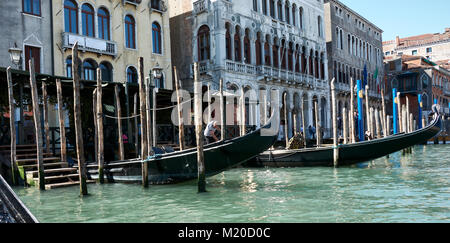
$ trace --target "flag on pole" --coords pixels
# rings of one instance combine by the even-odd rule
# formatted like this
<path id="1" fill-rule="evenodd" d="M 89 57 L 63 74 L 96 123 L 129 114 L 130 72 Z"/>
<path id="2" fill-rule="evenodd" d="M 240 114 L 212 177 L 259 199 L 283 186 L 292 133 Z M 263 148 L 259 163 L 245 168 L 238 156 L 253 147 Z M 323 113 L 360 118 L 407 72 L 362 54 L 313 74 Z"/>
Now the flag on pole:
<path id="1" fill-rule="evenodd" d="M 380 86 L 378 78 L 378 66 L 376 69 L 373 78 L 374 76 L 374 80 L 376 80 L 377 90 L 378 88 L 378 93 L 380 93 Z"/>

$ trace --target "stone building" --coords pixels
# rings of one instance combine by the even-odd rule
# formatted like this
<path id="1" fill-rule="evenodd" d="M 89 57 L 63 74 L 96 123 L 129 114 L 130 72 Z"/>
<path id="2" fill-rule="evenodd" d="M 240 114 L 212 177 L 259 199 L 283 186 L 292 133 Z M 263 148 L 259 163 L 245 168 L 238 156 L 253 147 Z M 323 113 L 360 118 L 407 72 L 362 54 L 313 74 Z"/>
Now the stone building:
<path id="1" fill-rule="evenodd" d="M 79 42 L 81 78 L 85 80 L 96 80 L 96 68 L 100 67 L 102 71 L 102 79 L 106 81 L 137 83 L 138 57 L 144 57 L 144 70 L 146 77 L 155 69 L 162 70 L 162 76 L 153 81 L 157 88 L 172 89 L 171 55 L 170 42 L 169 16 L 165 2 L 161 0 L 123 0 L 119 1 L 101 0 L 59 0 L 53 2 L 53 32 L 55 59 L 54 57 L 55 74 L 61 76 L 70 76 L 72 68 L 71 49 L 74 43 Z"/>
<path id="2" fill-rule="evenodd" d="M 402 56 L 386 61 L 385 67 L 387 80 L 387 85 L 390 91 L 388 94 L 392 96 L 392 89 L 396 88 L 397 92 L 400 92 L 400 98 L 403 105 L 406 101 L 406 97 L 408 97 L 410 105 L 410 110 L 413 114 L 416 121 L 420 121 L 422 119 L 418 117 L 418 95 L 422 95 L 422 108 L 424 116 L 427 116 L 431 111 L 432 104 L 438 103 L 441 107 L 441 113 L 450 114 L 449 108 L 450 98 L 450 71 L 440 67 L 426 58 L 421 56 L 402 55 Z"/>
<path id="3" fill-rule="evenodd" d="M 173 64 L 178 69 L 183 88 L 192 90 L 193 69 L 192 62 L 198 62 L 203 84 L 217 91 L 220 78 L 224 80 L 225 88 L 231 91 L 246 92 L 250 90 L 256 92 L 256 107 L 247 104 L 245 112 L 246 124 L 261 125 L 264 121 L 264 115 L 269 113 L 262 104 L 267 99 L 270 103 L 273 90 L 278 90 L 282 124 L 287 122 L 289 137 L 296 131 L 300 131 L 300 108 L 303 101 L 306 127 L 315 123 L 313 105 L 316 100 L 320 109 L 320 121 L 325 131 L 325 136 L 329 136 L 330 120 L 330 98 L 328 78 L 328 65 L 325 40 L 323 0 L 244 0 L 237 1 L 219 0 L 198 0 L 194 1 L 170 0 L 172 48 Z M 288 121 L 284 121 L 284 113 L 283 94 L 287 94 Z M 241 119 L 238 111 L 231 124 Z M 234 114 L 226 114 L 228 118 Z M 239 107 L 235 100 L 234 106 Z M 293 128 L 296 120 L 297 127 Z"/>
<path id="4" fill-rule="evenodd" d="M 444 33 L 425 34 L 416 36 L 412 36 L 403 38 L 397 36 L 395 40 L 391 40 L 383 42 L 383 50 L 386 61 L 394 58 L 403 54 L 408 55 L 415 55 L 422 56 L 434 62 L 443 61 L 449 62 L 450 58 L 450 28 L 445 28 Z"/>
<path id="5" fill-rule="evenodd" d="M 35 63 L 35 69 L 37 73 L 53 74 L 53 56 L 51 27 L 52 23 L 51 5 L 53 1 L 43 0 L 25 0 L 21 1 L 0 1 L 0 18 L 3 24 L 2 29 L 2 35 L 0 39 L 0 67 L 6 67 L 10 66 L 15 69 L 28 70 L 28 60 L 34 57 Z M 17 64 L 12 61 L 9 54 L 15 50 L 19 55 L 20 59 L 17 59 Z"/>
<path id="6" fill-rule="evenodd" d="M 381 109 L 381 97 L 380 90 L 384 74 L 384 69 L 382 53 L 382 30 L 338 0 L 325 0 L 324 8 L 325 14 L 326 37 L 328 60 L 328 70 L 330 79 L 336 78 L 338 117 L 342 117 L 342 110 L 345 106 L 349 111 L 350 97 L 350 78 L 353 78 L 355 86 L 357 80 L 363 80 L 365 67 L 367 71 L 367 83 L 369 86 L 369 105 L 375 109 Z"/>

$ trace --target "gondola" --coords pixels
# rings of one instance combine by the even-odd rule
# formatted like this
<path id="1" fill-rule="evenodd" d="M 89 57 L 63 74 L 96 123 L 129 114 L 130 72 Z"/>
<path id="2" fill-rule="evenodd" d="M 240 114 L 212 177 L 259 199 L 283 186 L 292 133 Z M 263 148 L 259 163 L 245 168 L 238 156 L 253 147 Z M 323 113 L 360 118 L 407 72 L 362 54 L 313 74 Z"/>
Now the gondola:
<path id="1" fill-rule="evenodd" d="M 351 165 L 376 159 L 415 145 L 423 143 L 438 134 L 441 130 L 441 116 L 435 113 L 433 121 L 426 127 L 410 133 L 404 133 L 388 136 L 384 138 L 350 144 L 339 145 L 339 156 L 338 165 L 341 166 Z M 247 164 L 248 166 L 259 167 L 257 166 L 276 167 L 300 167 L 323 166 L 333 166 L 333 147 L 322 147 L 318 148 L 310 148 L 294 150 L 270 150 L 266 151 Z"/>
<path id="2" fill-rule="evenodd" d="M 105 165 L 105 176 L 109 181 L 120 182 L 138 182 L 142 181 L 141 170 L 142 163 L 148 163 L 149 171 L 149 184 L 170 184 L 182 182 L 198 178 L 197 161 L 197 148 L 187 149 L 170 153 L 158 154 L 145 160 L 137 159 L 129 161 L 124 161 L 110 162 Z M 204 150 L 205 172 L 207 177 L 216 175 L 228 169 L 239 165 L 253 158 L 269 148 L 275 143 L 278 132 L 272 132 L 270 136 L 265 135 L 261 135 L 263 129 L 271 129 L 271 121 L 267 125 L 243 136 L 232 139 L 209 144 L 204 146 Z M 92 179 L 98 179 L 97 165 L 88 165 L 88 176 Z"/>

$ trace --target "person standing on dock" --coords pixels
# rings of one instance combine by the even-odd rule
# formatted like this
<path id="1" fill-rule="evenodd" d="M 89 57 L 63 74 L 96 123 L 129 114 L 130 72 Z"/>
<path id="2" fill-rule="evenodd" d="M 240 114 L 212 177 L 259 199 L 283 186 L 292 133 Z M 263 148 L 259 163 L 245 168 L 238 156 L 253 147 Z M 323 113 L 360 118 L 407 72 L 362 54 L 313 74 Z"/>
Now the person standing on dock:
<path id="1" fill-rule="evenodd" d="M 217 121 L 212 121 L 208 123 L 205 129 L 204 134 L 206 140 L 206 144 L 214 143 L 215 142 L 219 141 L 219 140 L 215 134 L 216 130 L 217 132 L 219 128 L 217 125 Z"/>

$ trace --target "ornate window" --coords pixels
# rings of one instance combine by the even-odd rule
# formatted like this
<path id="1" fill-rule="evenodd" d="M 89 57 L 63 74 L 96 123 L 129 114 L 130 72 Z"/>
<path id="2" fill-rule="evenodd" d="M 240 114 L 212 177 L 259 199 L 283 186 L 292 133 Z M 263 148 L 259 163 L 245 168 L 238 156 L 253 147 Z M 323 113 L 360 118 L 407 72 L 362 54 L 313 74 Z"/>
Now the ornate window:
<path id="1" fill-rule="evenodd" d="M 255 42 L 256 59 L 256 65 L 261 65 L 262 63 L 261 56 L 262 58 L 261 51 L 262 51 L 261 46 L 260 34 L 258 32 L 257 39 Z"/>
<path id="2" fill-rule="evenodd" d="M 251 57 L 250 40 L 247 32 L 246 30 L 246 34 L 244 38 L 244 59 L 245 63 L 250 64 L 251 62 Z"/>
<path id="3" fill-rule="evenodd" d="M 304 26 L 303 23 L 304 21 L 303 20 L 304 10 L 303 12 L 303 7 L 300 7 L 299 12 L 299 26 L 302 30 Z"/>
<path id="4" fill-rule="evenodd" d="M 95 37 L 95 25 L 94 20 L 95 12 L 93 8 L 88 4 L 83 4 L 82 7 L 82 34 L 86 36 Z"/>
<path id="5" fill-rule="evenodd" d="M 285 20 L 287 24 L 291 24 L 290 17 L 289 2 L 286 2 L 285 5 Z"/>
<path id="6" fill-rule="evenodd" d="M 98 24 L 99 38 L 106 40 L 110 40 L 110 18 L 108 10 L 107 10 L 104 8 L 100 8 L 98 11 Z"/>
<path id="7" fill-rule="evenodd" d="M 210 30 L 208 26 L 204 25 L 202 26 L 201 26 L 198 32 L 198 57 L 199 61 L 209 60 L 210 58 Z"/>
<path id="8" fill-rule="evenodd" d="M 227 23 L 226 28 L 226 38 L 225 36 L 226 40 L 226 59 L 231 60 L 232 60 L 232 57 L 231 42 L 232 44 L 231 40 L 231 36 L 229 26 Z"/>
<path id="9" fill-rule="evenodd" d="M 130 15 L 127 15 L 125 18 L 125 29 L 126 47 L 129 48 L 136 49 L 136 45 L 135 36 L 136 32 L 135 31 L 135 22 L 134 18 Z"/>
<path id="10" fill-rule="evenodd" d="M 267 66 L 271 66 L 271 58 L 270 49 L 268 41 L 266 41 L 264 47 L 264 55 L 265 65 Z"/>
<path id="11" fill-rule="evenodd" d="M 273 18 L 275 18 L 275 0 L 270 0 L 270 16 Z"/>
<path id="12" fill-rule="evenodd" d="M 157 22 L 153 22 L 152 27 L 152 37 L 153 49 L 153 53 L 160 54 L 162 54 L 162 41 L 161 43 L 162 38 L 161 29 L 160 25 Z"/>
<path id="13" fill-rule="evenodd" d="M 160 10 L 162 10 L 160 0 L 151 0 L 151 8 L 154 9 L 162 11 Z"/>
<path id="14" fill-rule="evenodd" d="M 238 27 L 236 28 L 236 32 L 234 36 L 234 53 L 235 61 L 241 61 L 241 44 L 240 33 Z"/>
<path id="15" fill-rule="evenodd" d="M 78 33 L 78 16 L 77 11 L 78 13 L 78 7 L 76 3 L 74 1 L 70 0 L 65 0 L 64 5 L 64 14 L 65 28 L 65 32 L 76 33 Z"/>

